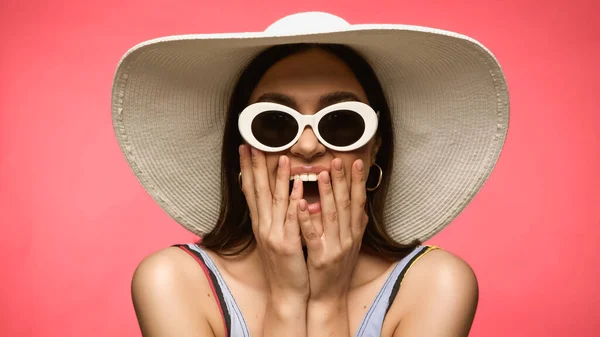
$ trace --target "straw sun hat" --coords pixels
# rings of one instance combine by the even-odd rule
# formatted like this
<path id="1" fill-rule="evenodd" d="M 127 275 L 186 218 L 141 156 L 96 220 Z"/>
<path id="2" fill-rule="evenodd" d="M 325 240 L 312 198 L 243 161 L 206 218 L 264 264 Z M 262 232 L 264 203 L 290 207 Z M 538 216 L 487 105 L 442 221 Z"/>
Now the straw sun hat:
<path id="1" fill-rule="evenodd" d="M 112 94 L 112 118 L 118 142 L 131 168 L 145 189 L 167 213 L 188 230 L 201 236 L 213 228 L 218 217 L 220 204 L 221 142 L 230 97 L 236 81 L 247 64 L 260 52 L 273 45 L 295 43 L 333 43 L 346 45 L 354 49 L 370 63 L 379 79 L 389 104 L 395 135 L 393 171 L 384 173 L 391 177 L 384 217 L 388 234 L 399 243 L 409 243 L 416 239 L 426 241 L 450 223 L 466 206 L 484 184 L 496 164 L 506 137 L 509 117 L 509 99 L 505 78 L 495 57 L 476 40 L 456 33 L 423 27 L 384 24 L 352 25 L 340 18 L 326 13 L 311 12 L 291 15 L 278 20 L 262 32 L 171 36 L 146 41 L 130 49 L 120 61 L 114 78 Z"/>

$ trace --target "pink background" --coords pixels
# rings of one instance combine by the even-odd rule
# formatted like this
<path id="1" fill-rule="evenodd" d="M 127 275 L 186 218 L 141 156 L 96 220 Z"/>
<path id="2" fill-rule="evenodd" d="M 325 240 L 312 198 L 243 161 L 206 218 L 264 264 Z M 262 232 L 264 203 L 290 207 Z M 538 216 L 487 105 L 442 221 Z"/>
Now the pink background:
<path id="1" fill-rule="evenodd" d="M 95 4 L 37 1 L 3 1 L 0 7 L 0 271 L 0 336 L 140 336 L 129 294 L 130 277 L 138 262 L 152 251 L 194 239 L 153 202 L 134 178 L 118 147 L 111 127 L 110 98 L 112 76 L 119 59 L 128 48 L 146 39 L 169 34 L 264 30 L 273 21 L 292 12 L 308 10 L 330 11 L 353 23 L 401 23 L 425 25 L 461 32 L 480 40 L 496 54 L 505 70 L 511 94 L 511 124 L 505 149 L 493 175 L 473 202 L 450 227 L 431 241 L 465 258 L 478 274 L 481 291 L 480 303 L 471 336 L 597 336 L 600 318 L 600 265 L 595 244 L 600 234 L 600 114 L 598 110 L 599 6 L 594 0 L 546 1 L 491 0 L 347 1 L 248 2 L 240 0 L 202 2 L 194 1 L 108 0 Z"/>

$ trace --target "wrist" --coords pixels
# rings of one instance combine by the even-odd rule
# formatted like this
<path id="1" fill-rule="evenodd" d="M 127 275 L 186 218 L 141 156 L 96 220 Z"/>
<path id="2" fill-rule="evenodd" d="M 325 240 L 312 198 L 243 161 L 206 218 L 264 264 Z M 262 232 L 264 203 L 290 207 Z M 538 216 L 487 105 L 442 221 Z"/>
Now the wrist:
<path id="1" fill-rule="evenodd" d="M 273 313 L 282 319 L 302 318 L 306 317 L 306 313 L 308 301 L 308 297 L 301 294 L 276 292 L 271 292 L 270 296 L 268 297 L 267 308 L 272 310 Z"/>
<path id="2" fill-rule="evenodd" d="M 307 336 L 349 336 L 349 321 L 347 303 L 347 298 L 342 298 L 325 300 L 310 300 L 307 309 Z"/>
<path id="3" fill-rule="evenodd" d="M 312 318 L 316 318 L 322 320 L 328 320 L 331 318 L 347 312 L 347 297 L 337 297 L 339 298 L 319 299 L 311 299 L 308 301 L 307 308 L 308 316 Z"/>
<path id="4" fill-rule="evenodd" d="M 309 299 L 310 292 L 308 288 L 306 291 L 294 290 L 287 289 L 279 287 L 272 286 L 269 287 L 268 296 L 269 300 L 276 301 L 288 302 L 297 303 L 302 303 L 306 305 Z"/>
<path id="5" fill-rule="evenodd" d="M 284 295 L 280 294 L 269 294 L 267 301 L 266 310 L 263 325 L 264 337 L 278 336 L 303 337 L 307 336 L 306 330 L 307 326 L 306 316 L 307 308 L 307 300 L 299 296 L 288 294 Z"/>

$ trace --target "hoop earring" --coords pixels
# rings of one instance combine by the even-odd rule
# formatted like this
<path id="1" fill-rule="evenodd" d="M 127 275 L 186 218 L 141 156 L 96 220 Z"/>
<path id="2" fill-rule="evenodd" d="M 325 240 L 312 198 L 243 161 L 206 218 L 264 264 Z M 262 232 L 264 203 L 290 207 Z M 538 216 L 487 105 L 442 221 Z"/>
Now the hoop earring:
<path id="1" fill-rule="evenodd" d="M 238 183 L 238 185 L 241 191 L 242 188 L 242 172 L 240 171 L 238 175 L 237 181 Z"/>
<path id="2" fill-rule="evenodd" d="M 383 177 L 383 173 L 382 169 L 378 164 L 374 163 L 373 166 L 377 167 L 379 170 L 379 176 L 378 181 L 376 185 L 377 186 L 371 187 L 366 187 L 366 190 L 369 191 L 375 191 L 380 185 Z"/>

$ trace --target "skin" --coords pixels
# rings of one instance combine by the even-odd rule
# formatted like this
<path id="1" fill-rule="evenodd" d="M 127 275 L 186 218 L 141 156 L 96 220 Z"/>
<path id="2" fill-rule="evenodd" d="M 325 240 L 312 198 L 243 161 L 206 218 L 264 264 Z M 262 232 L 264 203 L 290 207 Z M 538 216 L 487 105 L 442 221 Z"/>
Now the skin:
<path id="1" fill-rule="evenodd" d="M 245 145 L 239 146 L 243 180 L 242 189 L 246 195 L 257 245 L 251 252 L 235 257 L 223 257 L 209 251 L 241 309 L 252 336 L 355 336 L 363 317 L 394 266 L 393 262 L 361 251 L 360 243 L 368 218 L 364 211 L 366 197 L 365 178 L 378 150 L 380 139 L 375 138 L 362 148 L 351 152 L 334 152 L 321 145 L 310 128 L 306 128 L 295 145 L 283 153 L 263 153 Z M 132 281 L 132 298 L 143 336 L 225 336 L 224 326 L 207 279 L 195 260 L 178 248 L 167 248 L 145 258 L 137 268 Z M 478 294 L 477 281 L 471 268 L 461 259 L 443 250 L 435 250 L 421 257 L 407 273 L 397 296 L 384 320 L 381 336 L 467 336 L 476 310 Z M 325 106 L 344 100 L 359 100 L 368 104 L 364 91 L 350 70 L 342 61 L 322 50 L 315 49 L 285 58 L 269 69 L 254 90 L 250 103 L 266 100 L 289 105 L 303 114 L 313 114 Z M 296 182 L 293 189 L 289 190 L 290 168 L 302 165 L 321 165 L 326 169 L 318 175 L 321 211 L 307 210 L 302 183 Z M 309 250 L 306 261 L 301 250 L 303 242 Z"/>

